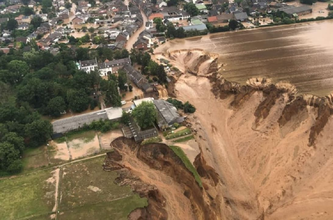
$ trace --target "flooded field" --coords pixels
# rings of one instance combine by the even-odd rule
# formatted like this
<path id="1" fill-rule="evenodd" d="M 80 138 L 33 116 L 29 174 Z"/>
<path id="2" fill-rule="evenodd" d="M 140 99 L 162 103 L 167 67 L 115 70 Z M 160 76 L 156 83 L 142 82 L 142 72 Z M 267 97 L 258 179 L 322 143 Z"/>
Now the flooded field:
<path id="1" fill-rule="evenodd" d="M 279 26 L 234 32 L 221 33 L 188 39 L 185 40 L 181 39 L 170 41 L 156 49 L 154 53 L 177 49 L 203 49 L 208 52 L 219 54 L 219 61 L 224 64 L 222 69 L 224 76 L 229 80 L 245 83 L 248 78 L 255 77 L 265 77 L 272 78 L 273 82 L 284 81 L 294 84 L 300 93 L 309 93 L 322 96 L 327 94 L 333 91 L 333 21 L 329 20 L 327 21 L 306 23 L 284 26 Z"/>

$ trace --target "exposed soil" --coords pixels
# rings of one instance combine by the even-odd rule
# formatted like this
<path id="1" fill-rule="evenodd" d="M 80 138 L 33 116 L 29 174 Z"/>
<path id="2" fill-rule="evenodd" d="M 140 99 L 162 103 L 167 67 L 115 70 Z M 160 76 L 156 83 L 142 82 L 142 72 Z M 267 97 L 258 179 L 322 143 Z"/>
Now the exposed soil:
<path id="1" fill-rule="evenodd" d="M 205 188 L 201 188 L 195 180 L 193 175 L 167 145 L 163 144 L 150 144 L 141 146 L 130 139 L 120 137 L 110 143 L 115 151 L 108 153 L 103 167 L 106 170 L 118 170 L 120 177 L 116 180 L 120 184 L 131 185 L 134 191 L 148 198 L 149 206 L 143 209 L 134 211 L 130 216 L 130 219 L 185 219 L 214 219 L 220 219 L 221 217 L 218 206 L 221 198 L 213 194 L 208 194 L 209 185 L 205 183 Z"/>
<path id="2" fill-rule="evenodd" d="M 178 99 L 192 103 L 197 109 L 196 113 L 189 118 L 201 151 L 195 162 L 199 174 L 206 179 L 211 176 L 209 183 L 212 187 L 216 181 L 222 183 L 206 191 L 214 189 L 216 194 L 221 198 L 219 206 L 222 218 L 234 219 L 333 219 L 332 201 L 333 189 L 331 182 L 333 178 L 332 170 L 333 166 L 333 140 L 330 136 L 333 129 L 332 108 L 332 95 L 321 98 L 311 95 L 298 94 L 294 86 L 287 83 L 272 84 L 269 80 L 262 78 L 249 79 L 246 85 L 242 85 L 225 80 L 222 74 L 216 72 L 198 77 L 188 73 L 175 79 L 174 93 Z M 189 53 L 184 51 L 181 56 L 172 58 L 179 64 L 191 65 L 191 58 L 186 57 Z M 173 54 L 159 54 L 167 58 L 179 53 L 178 51 Z M 214 168 L 206 169 L 204 164 Z M 176 65 L 179 69 L 184 68 Z M 210 175 L 215 173 L 219 175 Z"/>

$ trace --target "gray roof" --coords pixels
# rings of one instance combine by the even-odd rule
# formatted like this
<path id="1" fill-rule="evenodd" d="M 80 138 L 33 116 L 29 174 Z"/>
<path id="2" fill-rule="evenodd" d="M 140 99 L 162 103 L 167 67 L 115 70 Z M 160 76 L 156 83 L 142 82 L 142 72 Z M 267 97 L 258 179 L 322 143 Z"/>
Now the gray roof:
<path id="1" fill-rule="evenodd" d="M 236 20 L 243 20 L 248 19 L 248 16 L 246 12 L 236 12 L 238 13 L 234 13 L 234 16 Z"/>
<path id="2" fill-rule="evenodd" d="M 294 7 L 293 6 L 280 8 L 279 10 L 285 12 L 287 14 L 291 15 L 300 13 L 308 11 L 312 11 L 311 7 L 310 6 L 302 5 L 304 6 Z"/>
<path id="3" fill-rule="evenodd" d="M 82 66 L 86 66 L 97 65 L 97 63 L 96 59 L 92 59 L 94 60 L 90 60 L 80 61 L 80 65 Z"/>
<path id="4" fill-rule="evenodd" d="M 159 113 L 163 118 L 166 124 L 171 125 L 176 122 L 179 123 L 184 121 L 183 117 L 180 117 L 177 111 L 176 107 L 175 107 L 170 103 L 164 100 L 155 100 L 153 101 Z M 160 128 L 163 123 L 161 120 L 161 123 L 159 120 L 159 126 Z"/>
<path id="5" fill-rule="evenodd" d="M 53 131 L 55 134 L 60 133 L 64 133 L 73 130 L 77 129 L 85 125 L 89 125 L 90 124 L 94 121 L 103 120 L 113 120 L 121 118 L 122 113 L 122 109 L 120 108 L 108 108 L 106 109 L 105 109 L 89 113 L 79 115 L 54 121 L 52 124 L 53 126 Z"/>
<path id="6" fill-rule="evenodd" d="M 197 25 L 185 26 L 182 28 L 186 31 L 191 31 L 195 30 L 202 31 L 207 30 L 207 28 L 205 24 L 201 24 Z"/>

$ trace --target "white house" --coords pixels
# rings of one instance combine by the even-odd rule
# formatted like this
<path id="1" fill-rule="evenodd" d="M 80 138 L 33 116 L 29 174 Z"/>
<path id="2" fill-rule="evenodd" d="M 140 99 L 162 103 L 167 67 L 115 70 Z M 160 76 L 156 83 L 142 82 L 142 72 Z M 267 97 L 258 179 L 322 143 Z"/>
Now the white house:
<path id="1" fill-rule="evenodd" d="M 98 70 L 98 65 L 97 60 L 96 58 L 92 60 L 80 61 L 79 62 L 79 69 L 84 71 L 88 73 L 90 73 L 92 71 Z"/>

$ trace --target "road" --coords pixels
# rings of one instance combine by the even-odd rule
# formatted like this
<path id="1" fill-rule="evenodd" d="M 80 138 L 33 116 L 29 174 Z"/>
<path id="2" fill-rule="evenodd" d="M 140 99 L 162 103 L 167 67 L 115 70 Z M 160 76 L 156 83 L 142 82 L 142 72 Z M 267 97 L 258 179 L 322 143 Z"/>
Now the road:
<path id="1" fill-rule="evenodd" d="M 143 32 L 145 29 L 145 24 L 147 20 L 147 18 L 145 14 L 144 14 L 142 10 L 141 9 L 141 14 L 143 18 L 143 24 L 129 39 L 126 44 L 126 47 L 125 47 L 129 52 L 132 49 L 134 44 L 137 40 L 141 32 Z"/>

